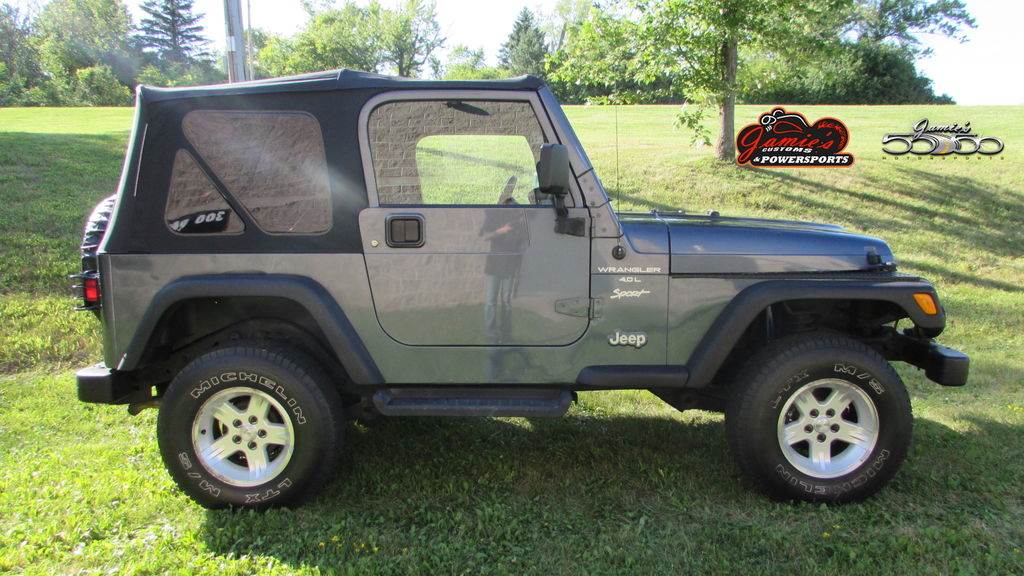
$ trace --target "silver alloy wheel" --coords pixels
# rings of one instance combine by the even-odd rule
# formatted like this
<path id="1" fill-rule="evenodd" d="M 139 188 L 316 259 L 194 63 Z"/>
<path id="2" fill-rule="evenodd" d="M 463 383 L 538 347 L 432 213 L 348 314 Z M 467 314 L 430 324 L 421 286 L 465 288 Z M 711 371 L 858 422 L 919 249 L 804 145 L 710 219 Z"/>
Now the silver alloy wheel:
<path id="1" fill-rule="evenodd" d="M 192 428 L 192 444 L 200 462 L 207 471 L 221 481 L 236 487 L 251 487 L 273 480 L 287 465 L 294 450 L 294 432 L 292 424 L 284 407 L 268 393 L 250 388 L 236 387 L 219 391 L 204 402 L 194 420 Z"/>
<path id="2" fill-rule="evenodd" d="M 791 396 L 783 408 L 778 420 L 777 433 L 779 444 L 787 460 L 804 474 L 821 479 L 835 478 L 853 471 L 867 460 L 871 455 L 879 436 L 879 420 L 874 401 L 860 388 L 842 379 L 822 379 L 804 385 Z"/>

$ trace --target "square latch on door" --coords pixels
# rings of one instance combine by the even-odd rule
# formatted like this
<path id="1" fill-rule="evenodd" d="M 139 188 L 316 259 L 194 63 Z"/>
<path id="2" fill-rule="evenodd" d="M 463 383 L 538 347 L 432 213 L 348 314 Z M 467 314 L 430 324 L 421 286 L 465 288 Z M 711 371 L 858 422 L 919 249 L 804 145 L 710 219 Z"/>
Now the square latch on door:
<path id="1" fill-rule="evenodd" d="M 424 243 L 423 228 L 423 219 L 421 215 L 392 215 L 387 218 L 386 233 L 386 240 L 388 245 L 392 247 L 409 248 L 421 247 Z"/>

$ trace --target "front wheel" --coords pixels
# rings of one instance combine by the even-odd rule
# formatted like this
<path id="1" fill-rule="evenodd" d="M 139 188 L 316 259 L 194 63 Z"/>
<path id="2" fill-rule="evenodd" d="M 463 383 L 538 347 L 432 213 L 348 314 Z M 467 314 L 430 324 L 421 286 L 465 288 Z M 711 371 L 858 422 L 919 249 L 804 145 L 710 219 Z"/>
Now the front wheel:
<path id="1" fill-rule="evenodd" d="M 158 422 L 158 439 L 164 463 L 181 489 L 201 505 L 210 508 L 237 506 L 260 508 L 292 503 L 322 488 L 335 471 L 341 440 L 343 416 L 340 401 L 327 376 L 312 359 L 297 351 L 275 351 L 251 347 L 233 347 L 202 355 L 183 369 L 171 383 L 162 399 Z"/>
<path id="2" fill-rule="evenodd" d="M 738 379 L 739 385 L 726 410 L 727 433 L 732 451 L 743 472 L 771 495 L 780 498 L 835 503 L 862 499 L 876 492 L 893 477 L 907 454 L 912 434 L 912 416 L 908 394 L 896 372 L 877 352 L 857 341 L 838 334 L 817 333 L 784 338 L 753 357 Z"/>

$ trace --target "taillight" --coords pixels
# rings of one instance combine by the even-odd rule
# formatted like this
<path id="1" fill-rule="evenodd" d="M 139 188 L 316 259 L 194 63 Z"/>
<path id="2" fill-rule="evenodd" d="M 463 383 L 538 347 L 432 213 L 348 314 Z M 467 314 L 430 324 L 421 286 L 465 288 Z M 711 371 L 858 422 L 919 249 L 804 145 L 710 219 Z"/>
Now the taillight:
<path id="1" fill-rule="evenodd" d="M 101 303 L 101 294 L 98 274 L 95 272 L 85 272 L 85 273 L 74 275 L 73 278 L 80 279 L 82 283 L 74 285 L 73 289 L 80 290 L 83 301 L 82 305 L 77 307 L 78 310 L 99 310 Z"/>
<path id="2" fill-rule="evenodd" d="M 86 306 L 94 305 L 98 305 L 100 301 L 100 295 L 98 278 L 85 278 L 83 281 L 83 292 L 84 302 Z"/>

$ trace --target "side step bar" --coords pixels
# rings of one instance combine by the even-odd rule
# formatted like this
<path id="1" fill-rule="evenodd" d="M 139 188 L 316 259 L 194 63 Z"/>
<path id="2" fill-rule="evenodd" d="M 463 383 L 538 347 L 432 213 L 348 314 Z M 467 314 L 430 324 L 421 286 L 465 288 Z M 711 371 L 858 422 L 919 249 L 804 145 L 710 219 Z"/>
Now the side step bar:
<path id="1" fill-rule="evenodd" d="M 510 416 L 533 417 L 558 417 L 564 415 L 574 398 L 573 393 L 565 390 L 514 388 L 409 387 L 378 390 L 371 398 L 375 407 L 381 414 L 388 416 Z"/>

